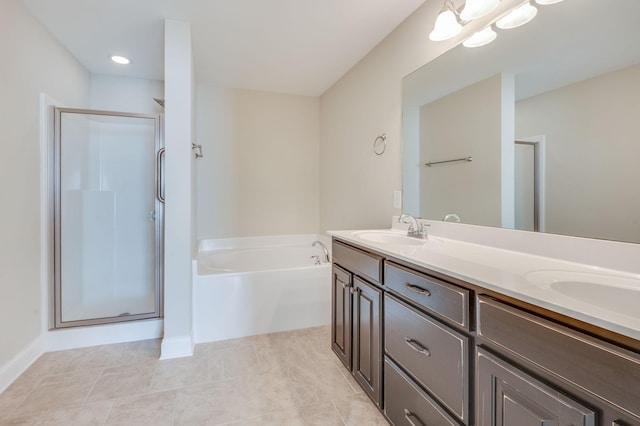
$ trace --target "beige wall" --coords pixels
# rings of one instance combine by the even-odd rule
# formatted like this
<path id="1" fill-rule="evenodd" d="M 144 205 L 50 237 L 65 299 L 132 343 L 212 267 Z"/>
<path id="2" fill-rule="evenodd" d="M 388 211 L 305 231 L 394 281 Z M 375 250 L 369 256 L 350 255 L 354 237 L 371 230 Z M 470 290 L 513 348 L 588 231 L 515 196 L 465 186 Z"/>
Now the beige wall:
<path id="1" fill-rule="evenodd" d="M 204 158 L 198 160 L 198 239 L 318 232 L 319 198 L 319 101 L 317 97 L 300 96 L 245 90 L 216 88 L 199 86 L 197 92 L 197 141 L 203 145 Z"/>
<path id="2" fill-rule="evenodd" d="M 0 12 L 0 54 L 3 58 L 0 68 L 0 133 L 2 152 L 0 156 L 0 191 L 2 202 L 0 215 L 0 369 L 38 338 L 41 331 L 41 300 L 40 241 L 41 223 L 40 186 L 41 172 L 40 168 L 39 115 L 39 97 L 43 92 L 67 107 L 85 107 L 89 104 L 90 75 L 75 59 L 52 38 L 46 30 L 30 16 L 16 0 L 3 0 Z"/>
<path id="3" fill-rule="evenodd" d="M 546 135 L 546 232 L 628 241 L 640 242 L 640 222 L 636 216 L 640 208 L 640 200 L 633 186 L 640 181 L 638 161 L 640 157 L 640 146 L 637 139 L 639 120 L 636 113 L 640 108 L 640 65 L 579 83 L 518 102 L 516 106 L 516 137 L 521 138 L 539 135 Z"/>
<path id="4" fill-rule="evenodd" d="M 393 208 L 393 191 L 401 189 L 402 182 L 401 159 L 401 82 L 402 78 L 454 46 L 473 32 L 483 27 L 496 16 L 515 4 L 516 0 L 505 0 L 491 15 L 469 24 L 459 36 L 451 40 L 437 43 L 429 41 L 428 34 L 432 29 L 435 18 L 442 5 L 441 1 L 427 1 L 413 14 L 324 94 L 320 102 L 321 119 L 320 230 L 388 227 L 391 216 L 401 211 Z M 383 156 L 375 156 L 372 152 L 372 144 L 376 136 L 383 132 L 387 134 L 388 148 Z"/>
<path id="5" fill-rule="evenodd" d="M 502 76 L 498 75 L 467 87 L 423 106 L 420 113 L 420 205 L 421 217 L 430 219 L 441 220 L 447 213 L 457 213 L 464 223 L 501 226 L 501 176 Z M 474 161 L 445 164 L 426 167 L 424 163 L 467 157 L 472 156 Z"/>

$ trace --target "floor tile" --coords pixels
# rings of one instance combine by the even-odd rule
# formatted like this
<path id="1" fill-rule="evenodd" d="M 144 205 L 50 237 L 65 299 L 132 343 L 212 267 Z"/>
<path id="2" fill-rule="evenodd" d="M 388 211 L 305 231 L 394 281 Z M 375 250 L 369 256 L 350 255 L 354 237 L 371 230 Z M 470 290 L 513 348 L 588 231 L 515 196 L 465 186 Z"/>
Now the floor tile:
<path id="1" fill-rule="evenodd" d="M 103 425 L 113 404 L 113 401 L 104 401 L 102 402 L 59 408 L 51 408 L 43 412 L 35 413 L 22 416 L 5 419 L 0 419 L 0 426 L 34 425 L 45 426 L 99 426 Z"/>
<path id="2" fill-rule="evenodd" d="M 284 425 L 289 426 L 345 426 L 339 414 L 333 405 L 329 402 L 323 403 L 318 403 L 299 408 L 295 408 L 278 411 L 232 423 L 235 426 L 280 426 Z"/>
<path id="3" fill-rule="evenodd" d="M 96 401 L 113 399 L 127 396 L 140 394 L 149 392 L 154 371 L 154 369 L 144 369 L 136 371 L 129 371 L 117 374 L 109 374 L 99 377 L 88 396 L 88 401 Z"/>
<path id="4" fill-rule="evenodd" d="M 106 345 L 91 347 L 87 351 L 76 357 L 73 361 L 73 368 L 106 367 L 111 367 L 125 364 L 133 362 L 135 358 L 135 354 L 126 350 L 128 344 L 115 344 L 113 345 Z"/>
<path id="5" fill-rule="evenodd" d="M 388 425 L 385 420 L 330 349 L 330 327 L 324 326 L 196 345 L 193 357 L 159 361 L 160 343 L 158 339 L 48 353 L 42 356 L 0 396 L 0 425 L 231 425 L 270 425 L 303 426 Z"/>
<path id="6" fill-rule="evenodd" d="M 105 424 L 111 426 L 120 425 L 124 426 L 133 425 L 139 426 L 148 425 L 160 426 L 164 425 L 171 426 L 173 423 L 177 391 L 165 391 L 160 392 L 121 398 L 115 400 L 112 408 Z"/>
<path id="7" fill-rule="evenodd" d="M 6 391 L 0 395 L 0 420 L 4 418 L 12 416 L 16 409 L 22 402 L 26 397 L 26 395 L 16 394 L 12 394 Z"/>
<path id="8" fill-rule="evenodd" d="M 313 368 L 296 366 L 291 367 L 288 371 L 288 375 L 292 382 L 297 404 L 302 405 L 318 402 L 327 401 L 338 398 L 343 399 L 349 399 L 357 394 L 354 390 L 336 367 L 332 365 L 324 365 Z"/>
<path id="9" fill-rule="evenodd" d="M 245 418 L 246 414 L 240 410 L 240 396 L 238 392 L 237 383 L 235 379 L 231 379 L 183 388 L 177 391 L 175 418 L 175 425 L 213 425 L 222 424 Z"/>
<path id="10" fill-rule="evenodd" d="M 237 385 L 240 402 L 240 410 L 246 417 L 250 417 L 265 414 L 273 411 L 296 407 L 296 395 L 293 384 L 289 378 L 278 373 L 265 373 L 260 375 L 239 377 L 237 380 Z"/>
<path id="11" fill-rule="evenodd" d="M 205 357 L 197 356 L 158 361 L 151 384 L 151 390 L 154 391 L 174 389 L 208 382 L 212 381 L 209 366 L 209 360 Z"/>
<path id="12" fill-rule="evenodd" d="M 94 383 L 102 373 L 103 369 L 101 366 L 96 368 L 87 368 L 71 370 L 67 372 L 44 376 L 39 382 L 38 386 L 41 386 L 51 384 L 57 384 L 74 381 L 81 381 Z"/>
<path id="13" fill-rule="evenodd" d="M 361 393 L 347 399 L 334 399 L 332 402 L 338 411 L 346 426 L 359 426 L 363 425 L 372 426 L 388 426 L 388 423 L 369 398 L 365 394 Z"/>
<path id="14" fill-rule="evenodd" d="M 262 373 L 266 371 L 260 363 L 256 352 L 253 346 L 247 346 L 240 350 L 236 349 L 228 349 L 217 351 L 215 356 L 219 357 L 222 363 L 223 375 L 224 378 L 231 378 Z"/>
<path id="15" fill-rule="evenodd" d="M 69 381 L 71 382 L 58 383 L 40 386 L 34 389 L 17 408 L 16 414 L 23 415 L 34 412 L 37 412 L 76 405 L 83 403 L 94 383 L 81 380 Z"/>

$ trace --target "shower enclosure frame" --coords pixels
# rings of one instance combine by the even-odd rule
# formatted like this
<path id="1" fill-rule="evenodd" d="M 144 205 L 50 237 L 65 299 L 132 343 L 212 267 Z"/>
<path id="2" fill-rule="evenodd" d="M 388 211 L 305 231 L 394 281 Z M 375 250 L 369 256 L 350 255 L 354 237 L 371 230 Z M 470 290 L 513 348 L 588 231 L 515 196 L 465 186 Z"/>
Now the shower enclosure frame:
<path id="1" fill-rule="evenodd" d="M 163 272 L 164 256 L 164 186 L 164 137 L 163 114 L 149 114 L 73 108 L 53 107 L 53 151 L 51 169 L 53 174 L 49 191 L 52 202 L 50 208 L 50 217 L 53 223 L 53 235 L 51 247 L 52 252 L 50 268 L 52 272 L 53 279 L 49 287 L 49 330 L 105 324 L 109 324 L 148 319 L 163 318 L 163 302 L 164 276 Z M 61 145 L 62 141 L 61 126 L 61 118 L 64 113 L 150 119 L 154 120 L 155 138 L 155 185 L 154 204 L 155 208 L 152 214 L 155 225 L 154 270 L 155 281 L 154 285 L 155 293 L 154 302 L 155 308 L 153 312 L 120 316 L 66 321 L 62 321 L 62 262 L 61 255 L 62 251 L 61 230 L 61 181 L 62 177 L 61 162 Z"/>

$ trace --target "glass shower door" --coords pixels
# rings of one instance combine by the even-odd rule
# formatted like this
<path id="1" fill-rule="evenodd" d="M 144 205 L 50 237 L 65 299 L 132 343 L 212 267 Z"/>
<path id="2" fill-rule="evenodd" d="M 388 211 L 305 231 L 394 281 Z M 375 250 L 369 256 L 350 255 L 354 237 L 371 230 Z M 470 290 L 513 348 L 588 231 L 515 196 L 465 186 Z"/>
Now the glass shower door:
<path id="1" fill-rule="evenodd" d="M 55 327 L 62 327 L 122 321 L 160 316 L 162 225 L 162 204 L 158 193 L 160 174 L 157 154 L 161 147 L 159 116 L 67 109 L 56 109 L 55 178 L 55 281 L 54 296 Z"/>

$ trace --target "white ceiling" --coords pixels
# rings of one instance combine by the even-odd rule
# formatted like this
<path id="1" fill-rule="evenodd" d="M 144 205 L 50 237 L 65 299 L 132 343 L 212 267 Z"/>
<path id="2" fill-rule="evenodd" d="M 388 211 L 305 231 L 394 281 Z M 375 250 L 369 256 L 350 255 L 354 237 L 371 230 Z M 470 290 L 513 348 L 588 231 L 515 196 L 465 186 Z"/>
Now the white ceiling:
<path id="1" fill-rule="evenodd" d="M 163 19 L 187 21 L 191 23 L 198 84 L 318 96 L 323 93 L 426 0 L 44 0 L 20 0 L 43 25 L 92 73 L 123 75 L 163 80 Z M 125 67 L 111 63 L 109 59 L 115 53 L 131 58 L 132 64 Z"/>

